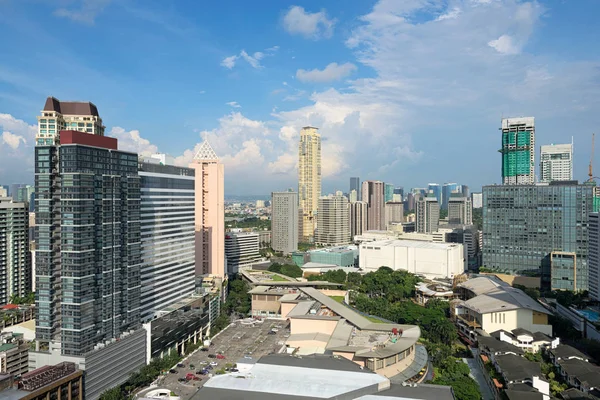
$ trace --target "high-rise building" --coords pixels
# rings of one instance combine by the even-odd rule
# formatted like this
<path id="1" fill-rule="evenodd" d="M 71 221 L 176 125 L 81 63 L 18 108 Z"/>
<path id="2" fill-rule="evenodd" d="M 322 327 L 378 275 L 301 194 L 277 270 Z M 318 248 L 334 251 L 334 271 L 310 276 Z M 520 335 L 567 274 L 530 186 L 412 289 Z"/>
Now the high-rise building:
<path id="1" fill-rule="evenodd" d="M 8 197 L 8 189 L 6 187 L 2 186 L 0 186 L 0 197 Z"/>
<path id="2" fill-rule="evenodd" d="M 541 274 L 544 287 L 559 290 L 588 290 L 588 229 L 590 213 L 597 210 L 599 204 L 598 189 L 594 186 L 554 182 L 548 185 L 519 185 L 485 186 L 483 190 L 483 266 L 505 273 L 520 274 L 526 271 Z"/>
<path id="3" fill-rule="evenodd" d="M 252 265 L 258 263 L 261 259 L 259 248 L 259 232 L 245 232 L 235 233 L 229 232 L 225 234 L 225 251 L 228 274 L 236 274 L 245 269 L 251 269 Z"/>
<path id="4" fill-rule="evenodd" d="M 460 185 L 460 194 L 461 192 L 463 196 L 469 198 L 470 196 L 470 190 L 468 185 Z"/>
<path id="5" fill-rule="evenodd" d="M 483 194 L 480 192 L 476 192 L 478 193 L 471 193 L 471 196 L 472 208 L 476 209 L 477 208 L 482 208 L 483 206 Z"/>
<path id="6" fill-rule="evenodd" d="M 272 245 L 273 250 L 286 254 L 290 254 L 298 250 L 299 232 L 298 222 L 302 218 L 299 218 L 298 203 L 298 194 L 290 189 L 288 192 L 272 192 L 271 197 L 271 203 L 272 213 L 271 217 L 272 223 Z"/>
<path id="7" fill-rule="evenodd" d="M 317 229 L 315 235 L 315 243 L 323 245 L 335 246 L 350 243 L 349 204 L 346 197 L 339 195 L 321 196 L 318 201 L 319 212 L 317 218 L 318 218 Z"/>
<path id="8" fill-rule="evenodd" d="M 542 145 L 540 155 L 540 182 L 563 181 L 569 181 L 573 179 L 573 148 L 572 144 L 554 144 L 550 145 Z"/>
<path id="9" fill-rule="evenodd" d="M 28 210 L 33 212 L 34 206 L 34 186 L 29 185 L 25 185 L 16 189 L 16 193 L 13 197 L 16 202 L 24 202 L 28 203 Z"/>
<path id="10" fill-rule="evenodd" d="M 13 199 L 17 200 L 18 192 L 19 189 L 23 187 L 26 187 L 27 185 L 23 183 L 16 183 L 9 185 L 8 196 L 12 197 Z"/>
<path id="11" fill-rule="evenodd" d="M 208 141 L 204 141 L 197 152 L 190 166 L 195 172 L 195 261 L 196 275 L 213 275 L 223 279 L 226 278 L 224 244 L 224 168 Z"/>
<path id="12" fill-rule="evenodd" d="M 394 189 L 394 185 L 392 184 L 385 184 L 384 189 L 384 201 L 385 203 L 389 202 L 393 200 Z"/>
<path id="13" fill-rule="evenodd" d="M 421 197 L 416 203 L 416 233 L 433 233 L 438 231 L 439 223 L 439 212 L 440 210 L 438 201 L 433 192 L 428 197 Z"/>
<path id="14" fill-rule="evenodd" d="M 456 193 L 460 191 L 461 187 L 461 186 L 456 183 L 444 183 L 441 190 L 442 190 L 441 203 L 441 209 L 446 210 L 448 210 L 448 202 L 450 198 L 452 193 Z"/>
<path id="15" fill-rule="evenodd" d="M 589 239 L 588 246 L 589 280 L 588 284 L 590 296 L 596 301 L 600 301 L 600 213 L 595 212 L 589 214 L 589 222 L 588 233 Z"/>
<path id="16" fill-rule="evenodd" d="M 385 210 L 386 228 L 387 229 L 394 223 L 402 223 L 404 220 L 404 206 L 402 202 L 386 202 L 385 206 Z"/>
<path id="17" fill-rule="evenodd" d="M 448 224 L 472 225 L 472 204 L 470 198 L 467 197 L 460 193 L 452 193 L 448 203 Z"/>
<path id="18" fill-rule="evenodd" d="M 138 163 L 138 173 L 140 177 L 141 213 L 140 227 L 141 231 L 141 318 L 145 321 L 153 319 L 162 310 L 184 298 L 193 294 L 195 286 L 195 217 L 195 184 L 194 169 L 165 164 L 167 158 L 160 154 L 154 154 L 149 157 L 140 157 Z"/>
<path id="19" fill-rule="evenodd" d="M 502 155 L 502 182 L 509 185 L 520 184 L 531 184 L 535 183 L 535 123 L 533 117 L 525 117 L 523 118 L 506 118 L 502 119 L 501 132 L 502 130 L 502 148 L 499 150 Z"/>
<path id="20" fill-rule="evenodd" d="M 360 178 L 358 177 L 351 177 L 350 180 L 350 188 L 349 193 L 352 193 L 352 189 L 356 191 L 358 198 L 354 201 L 360 201 L 361 189 Z"/>
<path id="21" fill-rule="evenodd" d="M 363 181 L 362 186 L 362 198 L 368 205 L 368 209 L 367 224 L 368 230 L 385 230 L 385 213 L 384 190 L 384 183 L 380 181 Z"/>
<path id="22" fill-rule="evenodd" d="M 393 193 L 396 194 L 397 194 L 401 196 L 401 200 L 399 201 L 403 201 L 404 199 L 404 188 L 402 187 L 395 187 Z"/>
<path id="23" fill-rule="evenodd" d="M 349 194 L 348 198 L 351 203 L 354 202 L 358 201 L 358 193 L 357 191 L 353 189 Z"/>
<path id="24" fill-rule="evenodd" d="M 406 197 L 404 202 L 405 204 L 405 209 L 409 212 L 413 212 L 415 209 L 415 194 L 411 192 L 410 192 L 406 194 Z"/>
<path id="25" fill-rule="evenodd" d="M 31 290 L 32 283 L 31 266 L 31 258 L 29 248 L 29 215 L 26 202 L 15 202 L 9 197 L 0 197 L 0 305 L 4 305 L 9 303 L 12 296 L 25 297 Z"/>
<path id="26" fill-rule="evenodd" d="M 441 208 L 442 202 L 442 189 L 439 184 L 435 183 L 429 183 L 427 189 L 416 189 L 422 192 L 423 196 L 423 197 L 428 196 L 431 194 L 437 199 L 438 204 Z"/>
<path id="27" fill-rule="evenodd" d="M 352 241 L 356 235 L 360 235 L 367 230 L 367 222 L 368 204 L 363 201 L 359 201 L 350 203 L 350 237 Z"/>
<path id="28" fill-rule="evenodd" d="M 301 129 L 299 147 L 299 185 L 298 189 L 299 201 L 299 207 L 303 212 L 303 221 L 302 225 L 303 229 L 302 240 L 306 242 L 310 241 L 314 236 L 318 204 L 318 200 L 321 196 L 321 136 L 318 132 L 318 129 L 313 127 L 305 127 Z"/>

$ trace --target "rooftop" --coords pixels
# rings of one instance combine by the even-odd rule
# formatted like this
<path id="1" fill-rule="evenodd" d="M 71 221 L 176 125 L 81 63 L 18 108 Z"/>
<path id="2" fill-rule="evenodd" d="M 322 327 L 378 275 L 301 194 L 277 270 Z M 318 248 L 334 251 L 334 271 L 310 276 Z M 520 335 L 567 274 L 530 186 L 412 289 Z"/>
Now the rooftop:
<path id="1" fill-rule="evenodd" d="M 595 388 L 600 388 L 600 367 L 585 361 L 574 358 L 572 359 L 563 360 L 559 361 L 562 370 L 569 376 L 578 380 L 583 383 L 587 383 L 588 386 Z"/>
<path id="2" fill-rule="evenodd" d="M 578 358 L 584 360 L 589 360 L 588 356 L 572 346 L 563 344 L 560 344 L 554 348 L 547 349 L 557 360 L 574 358 Z"/>
<path id="3" fill-rule="evenodd" d="M 61 101 L 53 97 L 48 97 L 44 106 L 43 111 L 55 111 L 60 113 L 64 115 L 88 115 L 99 116 L 97 108 L 93 103 L 89 102 L 67 101 Z"/>
<path id="4" fill-rule="evenodd" d="M 524 354 L 523 350 L 516 346 L 510 343 L 503 341 L 499 340 L 495 337 L 491 336 L 490 337 L 480 336 L 478 339 L 479 345 L 484 347 L 488 349 L 492 353 L 507 353 Z"/>
<path id="5" fill-rule="evenodd" d="M 454 398 L 453 392 L 451 387 L 447 386 L 428 384 L 420 384 L 413 386 L 408 385 L 404 386 L 400 384 L 392 384 L 389 390 L 386 390 L 375 394 L 358 397 L 356 400 L 377 400 L 394 399 L 417 400 L 429 400 L 433 399 L 438 400 L 453 400 Z"/>
<path id="6" fill-rule="evenodd" d="M 394 239 L 392 240 L 381 240 L 370 242 L 363 243 L 361 246 L 364 247 L 384 246 L 401 247 L 416 248 L 438 250 L 445 250 L 459 246 L 455 243 L 438 243 L 426 241 L 412 240 Z"/>
<path id="7" fill-rule="evenodd" d="M 507 381 L 520 381 L 528 379 L 530 380 L 534 376 L 541 376 L 541 367 L 539 363 L 533 362 L 528 360 L 523 357 L 511 354 L 499 355 L 495 357 L 496 361 Z"/>

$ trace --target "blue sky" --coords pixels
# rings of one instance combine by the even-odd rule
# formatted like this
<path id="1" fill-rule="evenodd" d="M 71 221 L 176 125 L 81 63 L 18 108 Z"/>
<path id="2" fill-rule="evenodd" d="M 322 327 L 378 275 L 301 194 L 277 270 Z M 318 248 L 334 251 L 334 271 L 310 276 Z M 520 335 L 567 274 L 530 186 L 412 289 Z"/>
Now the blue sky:
<path id="1" fill-rule="evenodd" d="M 121 148 L 142 153 L 165 152 L 175 156 L 180 165 L 188 164 L 201 140 L 207 138 L 226 165 L 226 194 L 265 194 L 297 185 L 297 143 L 300 126 L 319 126 L 323 137 L 323 191 L 347 190 L 349 176 L 381 180 L 410 188 L 436 182 L 455 181 L 475 188 L 500 181 L 499 128 L 501 116 L 536 116 L 536 145 L 575 141 L 575 177 L 582 180 L 587 172 L 592 134 L 600 125 L 598 109 L 600 101 L 600 31 L 593 25 L 600 9 L 598 1 L 430 0 L 317 2 L 313 1 L 233 1 L 203 2 L 183 0 L 0 0 L 0 183 L 32 182 L 34 123 L 48 95 L 64 100 L 84 100 L 96 103 L 110 135 L 119 138 Z"/>

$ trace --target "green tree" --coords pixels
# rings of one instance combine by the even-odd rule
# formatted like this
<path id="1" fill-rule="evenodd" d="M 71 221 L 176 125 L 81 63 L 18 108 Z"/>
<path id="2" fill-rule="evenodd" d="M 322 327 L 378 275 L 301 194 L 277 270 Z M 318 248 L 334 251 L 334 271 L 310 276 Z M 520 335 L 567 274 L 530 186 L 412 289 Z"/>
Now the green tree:
<path id="1" fill-rule="evenodd" d="M 100 397 L 100 400 L 127 400 L 131 397 L 125 395 L 122 391 L 120 387 L 116 387 L 107 390 L 102 393 Z"/>
<path id="2" fill-rule="evenodd" d="M 483 209 L 481 208 L 474 208 L 472 211 L 472 215 L 473 225 L 475 225 L 478 230 L 482 230 L 483 228 Z"/>
<path id="3" fill-rule="evenodd" d="M 302 277 L 303 273 L 302 269 L 296 265 L 286 264 L 281 267 L 281 274 L 294 278 L 297 278 Z"/>
<path id="4" fill-rule="evenodd" d="M 248 292 L 249 288 L 248 284 L 240 278 L 238 277 L 229 280 L 228 295 L 227 300 L 224 305 L 225 312 L 229 315 L 236 313 L 246 315 L 250 312 L 251 306 L 251 296 Z"/>

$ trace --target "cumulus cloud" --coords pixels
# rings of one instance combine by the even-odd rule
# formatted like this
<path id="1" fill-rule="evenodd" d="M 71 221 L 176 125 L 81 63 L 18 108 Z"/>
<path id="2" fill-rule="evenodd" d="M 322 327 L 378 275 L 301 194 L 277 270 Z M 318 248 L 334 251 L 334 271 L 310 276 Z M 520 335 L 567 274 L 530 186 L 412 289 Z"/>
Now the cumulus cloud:
<path id="1" fill-rule="evenodd" d="M 126 131 L 123 127 L 114 126 L 107 135 L 118 139 L 120 150 L 135 152 L 141 155 L 148 156 L 159 152 L 157 146 L 153 144 L 147 139 L 143 138 L 138 130 L 134 130 Z"/>
<path id="2" fill-rule="evenodd" d="M 304 8 L 299 6 L 292 6 L 285 15 L 283 19 L 283 26 L 288 33 L 301 35 L 307 38 L 311 38 L 316 40 L 323 37 L 328 38 L 332 36 L 333 30 L 336 20 L 328 18 L 325 9 L 314 13 L 306 12 Z"/>
<path id="3" fill-rule="evenodd" d="M 504 34 L 499 37 L 498 39 L 492 40 L 487 44 L 493 48 L 497 51 L 502 54 L 517 54 L 521 52 L 520 46 L 516 44 L 514 40 L 511 36 Z"/>
<path id="4" fill-rule="evenodd" d="M 256 69 L 264 68 L 259 62 L 266 56 L 273 56 L 278 50 L 280 46 L 273 46 L 262 51 L 264 52 L 258 51 L 250 54 L 243 50 L 237 55 L 233 55 L 226 58 L 222 60 L 221 65 L 222 66 L 228 69 L 233 69 L 237 63 L 240 59 L 245 61 L 251 66 Z"/>
<path id="5" fill-rule="evenodd" d="M 97 16 L 106 8 L 112 0 L 81 0 L 77 2 L 77 6 L 70 8 L 60 8 L 54 11 L 55 16 L 67 18 L 73 21 L 90 25 L 93 25 Z"/>
<path id="6" fill-rule="evenodd" d="M 24 137 L 19 135 L 13 134 L 12 133 L 8 131 L 4 131 L 2 134 L 2 142 L 10 147 L 14 150 L 16 150 L 19 146 L 21 142 L 25 144 L 26 144 L 26 141 Z"/>
<path id="7" fill-rule="evenodd" d="M 234 56 L 226 57 L 221 63 L 221 65 L 226 68 L 231 69 L 234 67 L 238 58 L 238 56 L 236 55 L 232 55 Z"/>
<path id="8" fill-rule="evenodd" d="M 0 182 L 8 183 L 13 182 L 33 182 L 33 166 L 34 152 L 33 148 L 35 136 L 37 131 L 37 125 L 31 125 L 24 121 L 16 118 L 10 114 L 0 113 Z"/>
<path id="9" fill-rule="evenodd" d="M 313 82 L 318 83 L 329 82 L 342 79 L 348 76 L 358 68 L 350 62 L 338 65 L 336 62 L 328 64 L 323 70 L 316 69 L 310 70 L 299 69 L 296 73 L 296 78 L 303 82 Z"/>
<path id="10" fill-rule="evenodd" d="M 241 108 L 241 104 L 240 106 L 236 101 L 230 101 L 232 102 L 227 102 L 226 104 L 234 108 Z"/>

